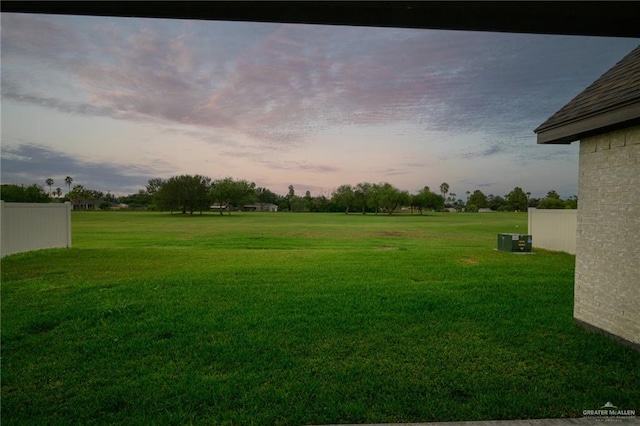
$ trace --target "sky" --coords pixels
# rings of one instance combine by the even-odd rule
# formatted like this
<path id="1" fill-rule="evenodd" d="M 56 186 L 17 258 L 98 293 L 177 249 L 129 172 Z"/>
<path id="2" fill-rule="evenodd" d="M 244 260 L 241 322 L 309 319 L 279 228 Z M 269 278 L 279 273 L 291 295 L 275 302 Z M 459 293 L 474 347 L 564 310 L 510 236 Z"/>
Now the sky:
<path id="1" fill-rule="evenodd" d="M 89 189 L 121 195 L 139 192 L 151 178 L 188 174 L 245 179 L 283 195 L 292 184 L 297 194 L 328 195 L 339 185 L 363 182 L 387 182 L 414 193 L 428 185 L 436 193 L 444 181 L 459 198 L 479 188 L 484 194 L 505 195 L 517 185 L 538 198 L 555 189 L 563 198 L 577 194 L 578 145 L 537 145 L 533 130 L 640 43 L 640 39 L 287 24 L 16 14 L 1 14 L 1 147 L 0 180 L 4 183 L 44 185 L 48 177 L 66 193 L 65 176 Z"/>

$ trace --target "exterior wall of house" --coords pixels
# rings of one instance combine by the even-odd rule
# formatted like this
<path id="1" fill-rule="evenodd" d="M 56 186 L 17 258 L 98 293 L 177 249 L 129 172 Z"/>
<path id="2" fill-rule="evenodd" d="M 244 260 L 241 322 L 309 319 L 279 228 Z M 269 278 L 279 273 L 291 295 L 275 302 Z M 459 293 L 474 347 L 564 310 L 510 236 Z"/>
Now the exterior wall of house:
<path id="1" fill-rule="evenodd" d="M 0 257 L 16 253 L 41 249 L 71 246 L 71 203 L 62 204 L 56 203 L 6 203 L 0 200 L 1 244 Z"/>
<path id="2" fill-rule="evenodd" d="M 580 142 L 578 203 L 574 317 L 582 322 L 622 338 L 635 344 L 640 344 L 640 125 L 626 129 L 586 138 Z"/>
<path id="3" fill-rule="evenodd" d="M 560 251 L 566 252 L 570 254 L 576 254 L 577 215 L 577 211 L 572 209 L 544 209 L 528 208 L 528 234 L 532 236 L 533 246 L 549 250 Z"/>

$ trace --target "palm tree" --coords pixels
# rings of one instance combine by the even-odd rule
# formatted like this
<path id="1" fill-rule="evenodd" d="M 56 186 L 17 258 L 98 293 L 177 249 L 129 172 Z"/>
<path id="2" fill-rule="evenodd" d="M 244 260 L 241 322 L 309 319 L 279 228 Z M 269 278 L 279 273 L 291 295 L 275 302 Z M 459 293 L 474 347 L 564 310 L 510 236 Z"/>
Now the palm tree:
<path id="1" fill-rule="evenodd" d="M 442 194 L 443 198 L 445 198 L 446 200 L 446 195 L 449 191 L 449 184 L 445 182 L 440 185 L 440 190 Z"/>
<path id="2" fill-rule="evenodd" d="M 55 193 L 58 199 L 59 198 L 60 198 L 62 194 L 62 191 L 60 187 L 57 187 L 55 191 Z"/>
<path id="3" fill-rule="evenodd" d="M 49 187 L 50 188 L 49 193 L 49 197 L 51 197 L 52 189 L 52 185 L 54 184 L 54 180 L 51 178 L 47 178 L 45 182 Z"/>
<path id="4" fill-rule="evenodd" d="M 73 181 L 73 178 L 69 176 L 68 175 L 65 179 L 65 183 L 68 185 L 69 189 L 68 193 L 69 192 L 71 192 L 71 188 L 70 188 Z"/>

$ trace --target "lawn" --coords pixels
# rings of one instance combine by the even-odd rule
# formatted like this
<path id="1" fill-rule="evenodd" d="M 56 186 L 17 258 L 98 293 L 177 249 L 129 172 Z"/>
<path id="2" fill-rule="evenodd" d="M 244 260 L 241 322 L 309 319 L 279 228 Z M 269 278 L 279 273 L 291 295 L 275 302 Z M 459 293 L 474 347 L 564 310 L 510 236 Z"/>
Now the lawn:
<path id="1" fill-rule="evenodd" d="M 527 215 L 508 213 L 412 215 L 370 215 L 266 213 L 208 214 L 193 217 L 145 212 L 73 212 L 73 247 L 12 255 L 1 260 L 2 368 L 2 424 L 299 424 L 412 422 L 563 417 L 581 417 L 582 410 L 599 408 L 609 401 L 621 409 L 640 409 L 640 353 L 604 337 L 581 329 L 572 319 L 574 256 L 540 250 L 528 256 L 495 251 L 498 232 L 526 232 Z"/>

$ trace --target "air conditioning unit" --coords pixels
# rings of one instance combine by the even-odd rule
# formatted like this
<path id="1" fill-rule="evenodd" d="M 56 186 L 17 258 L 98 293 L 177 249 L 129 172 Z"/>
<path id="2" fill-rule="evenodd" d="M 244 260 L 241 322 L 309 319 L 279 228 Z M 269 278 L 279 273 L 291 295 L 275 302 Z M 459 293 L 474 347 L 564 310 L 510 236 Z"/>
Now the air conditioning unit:
<path id="1" fill-rule="evenodd" d="M 498 250 L 502 251 L 515 252 L 531 252 L 532 244 L 532 235 L 525 235 L 514 233 L 499 233 L 498 236 Z"/>

